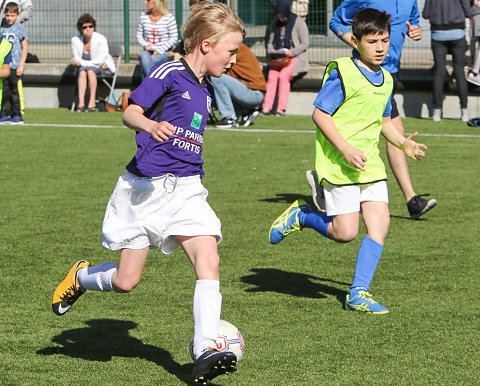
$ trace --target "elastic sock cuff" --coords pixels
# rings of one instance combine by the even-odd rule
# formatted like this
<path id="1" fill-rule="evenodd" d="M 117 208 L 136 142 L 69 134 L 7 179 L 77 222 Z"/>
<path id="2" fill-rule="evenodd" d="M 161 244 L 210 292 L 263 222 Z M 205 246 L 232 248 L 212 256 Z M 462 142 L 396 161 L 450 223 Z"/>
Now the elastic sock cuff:
<path id="1" fill-rule="evenodd" d="M 365 236 L 363 241 L 361 242 L 364 243 L 365 243 L 371 251 L 377 255 L 381 255 L 383 251 L 384 247 L 383 245 L 379 243 L 367 236 Z"/>
<path id="2" fill-rule="evenodd" d="M 218 280 L 197 280 L 196 283 L 196 288 L 202 289 L 202 290 L 218 292 L 220 291 L 220 281 Z"/>

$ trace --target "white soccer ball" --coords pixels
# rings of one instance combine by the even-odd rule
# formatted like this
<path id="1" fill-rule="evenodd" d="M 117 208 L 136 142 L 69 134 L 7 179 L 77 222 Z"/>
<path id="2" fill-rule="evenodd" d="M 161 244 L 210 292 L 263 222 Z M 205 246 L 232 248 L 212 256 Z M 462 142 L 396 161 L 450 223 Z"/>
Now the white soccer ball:
<path id="1" fill-rule="evenodd" d="M 216 349 L 220 351 L 220 352 L 227 351 L 233 352 L 237 358 L 238 363 L 243 357 L 245 349 L 244 339 L 239 329 L 232 324 L 224 320 L 220 320 L 219 327 L 218 337 L 216 341 Z M 192 360 L 195 360 L 193 341 L 193 336 L 192 336 L 189 347 L 190 353 Z"/>

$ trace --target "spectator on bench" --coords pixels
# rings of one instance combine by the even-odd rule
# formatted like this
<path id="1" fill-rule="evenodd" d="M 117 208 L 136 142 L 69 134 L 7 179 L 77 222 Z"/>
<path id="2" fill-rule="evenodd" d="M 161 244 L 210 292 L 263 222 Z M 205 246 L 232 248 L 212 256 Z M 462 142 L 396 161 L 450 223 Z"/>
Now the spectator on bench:
<path id="1" fill-rule="evenodd" d="M 244 127 L 249 126 L 258 115 L 260 107 L 263 101 L 266 88 L 266 82 L 258 61 L 255 55 L 243 42 L 236 54 L 236 63 L 229 68 L 225 74 L 218 78 L 211 77 L 210 80 L 214 88 L 216 105 L 221 118 L 215 125 L 220 128 L 228 128 L 240 125 Z"/>

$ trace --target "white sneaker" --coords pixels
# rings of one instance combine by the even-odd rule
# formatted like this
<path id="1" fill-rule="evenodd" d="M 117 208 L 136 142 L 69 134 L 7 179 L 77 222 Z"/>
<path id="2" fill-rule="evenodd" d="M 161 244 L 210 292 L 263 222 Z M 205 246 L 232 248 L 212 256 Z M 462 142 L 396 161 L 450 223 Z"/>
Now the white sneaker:
<path id="1" fill-rule="evenodd" d="M 433 109 L 432 120 L 435 122 L 439 122 L 441 119 L 441 109 Z"/>
<path id="2" fill-rule="evenodd" d="M 467 108 L 462 108 L 461 111 L 461 120 L 464 122 L 468 122 L 469 118 L 468 116 L 468 112 Z"/>
<path id="3" fill-rule="evenodd" d="M 467 81 L 478 86 L 480 86 L 480 74 L 476 74 L 472 72 L 469 72 L 467 77 Z"/>
<path id="4" fill-rule="evenodd" d="M 320 212 L 326 212 L 325 199 L 324 191 L 323 187 L 319 184 L 317 175 L 316 170 L 307 170 L 306 173 L 306 177 L 309 184 L 312 190 L 312 195 L 314 203 L 317 208 Z"/>

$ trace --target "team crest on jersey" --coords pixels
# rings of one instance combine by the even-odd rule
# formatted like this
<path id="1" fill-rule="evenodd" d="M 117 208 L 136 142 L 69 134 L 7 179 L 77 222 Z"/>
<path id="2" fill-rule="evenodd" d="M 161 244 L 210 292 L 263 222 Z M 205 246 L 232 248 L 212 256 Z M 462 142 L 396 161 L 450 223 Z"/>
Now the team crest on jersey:
<path id="1" fill-rule="evenodd" d="M 211 97 L 207 96 L 207 110 L 210 114 L 211 110 L 212 101 Z"/>
<path id="2" fill-rule="evenodd" d="M 191 127 L 198 130 L 200 127 L 203 117 L 202 115 L 196 112 L 195 112 L 191 122 Z"/>

